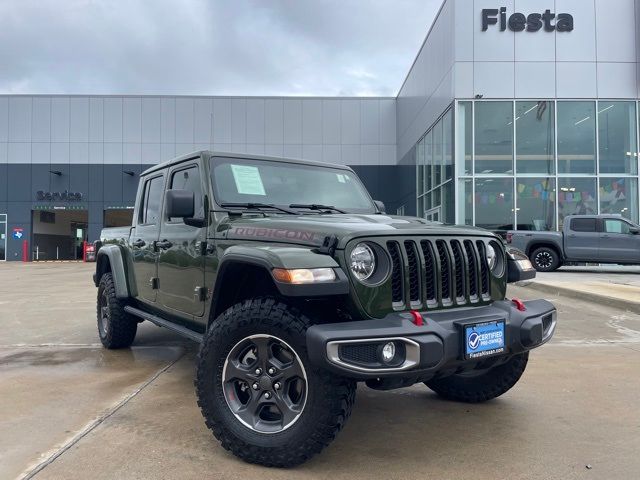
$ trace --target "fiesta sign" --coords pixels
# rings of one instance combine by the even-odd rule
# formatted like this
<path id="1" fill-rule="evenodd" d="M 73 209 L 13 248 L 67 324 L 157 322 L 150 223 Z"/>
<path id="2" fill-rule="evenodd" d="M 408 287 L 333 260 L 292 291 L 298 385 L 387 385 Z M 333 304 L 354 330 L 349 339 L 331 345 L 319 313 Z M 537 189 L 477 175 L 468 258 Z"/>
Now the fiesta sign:
<path id="1" fill-rule="evenodd" d="M 532 13 L 528 15 L 521 13 L 514 13 L 507 18 L 507 7 L 502 7 L 498 9 L 482 9 L 482 31 L 487 31 L 490 26 L 499 24 L 500 31 L 504 31 L 508 28 L 514 32 L 521 32 L 525 30 L 529 32 L 536 32 L 543 28 L 548 32 L 571 32 L 574 28 L 574 20 L 572 15 L 565 13 L 556 14 L 547 9 L 542 13 Z"/>

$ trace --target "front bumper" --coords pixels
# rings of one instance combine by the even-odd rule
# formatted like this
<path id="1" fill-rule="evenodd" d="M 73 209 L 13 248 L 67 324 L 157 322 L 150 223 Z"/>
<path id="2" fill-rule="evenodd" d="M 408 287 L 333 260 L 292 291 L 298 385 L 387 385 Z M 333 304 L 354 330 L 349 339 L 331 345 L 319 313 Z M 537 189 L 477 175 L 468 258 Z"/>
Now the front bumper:
<path id="1" fill-rule="evenodd" d="M 343 376 L 359 380 L 394 378 L 402 379 L 408 384 L 424 381 L 435 376 L 443 376 L 489 366 L 516 354 L 530 350 L 547 342 L 553 335 L 556 325 L 557 313 L 555 307 L 547 300 L 535 300 L 524 302 L 526 309 L 521 312 L 509 299 L 486 306 L 455 309 L 436 312 L 423 312 L 424 326 L 415 326 L 411 313 L 393 313 L 382 319 L 313 325 L 307 331 L 306 342 L 311 361 L 316 365 Z M 474 359 L 465 358 L 463 330 L 466 324 L 493 321 L 505 321 L 504 335 L 505 351 L 498 356 Z M 384 341 L 394 341 L 404 349 L 406 361 L 401 364 L 390 367 L 380 365 L 374 366 L 365 362 L 354 361 L 352 357 L 346 358 L 340 353 L 345 346 L 369 346 L 374 347 Z"/>

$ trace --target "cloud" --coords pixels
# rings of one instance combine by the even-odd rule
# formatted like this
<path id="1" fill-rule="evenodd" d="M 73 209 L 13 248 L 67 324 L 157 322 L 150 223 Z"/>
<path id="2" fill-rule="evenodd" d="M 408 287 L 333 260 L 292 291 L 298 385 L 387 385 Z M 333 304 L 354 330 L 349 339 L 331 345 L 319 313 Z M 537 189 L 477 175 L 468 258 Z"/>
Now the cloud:
<path id="1" fill-rule="evenodd" d="M 1 93 L 242 95 L 389 95 L 396 95 L 442 0 L 139 0 L 120 1 L 90 0 L 1 0 L 0 5 L 0 88 Z"/>

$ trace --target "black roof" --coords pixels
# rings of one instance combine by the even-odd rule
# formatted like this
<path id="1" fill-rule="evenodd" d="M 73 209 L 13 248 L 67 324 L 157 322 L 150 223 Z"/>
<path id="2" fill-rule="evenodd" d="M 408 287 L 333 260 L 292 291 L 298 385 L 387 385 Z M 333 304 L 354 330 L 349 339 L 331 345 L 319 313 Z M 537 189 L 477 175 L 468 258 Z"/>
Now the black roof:
<path id="1" fill-rule="evenodd" d="M 155 165 L 142 172 L 141 176 L 145 175 L 152 172 L 164 169 L 173 165 L 202 156 L 209 157 L 223 157 L 254 160 L 277 161 L 305 165 L 314 166 L 335 168 L 349 171 L 353 171 L 349 166 L 334 164 L 330 163 L 280 157 L 269 156 L 253 154 L 247 154 L 226 152 L 205 150 L 201 150 L 182 155 Z"/>

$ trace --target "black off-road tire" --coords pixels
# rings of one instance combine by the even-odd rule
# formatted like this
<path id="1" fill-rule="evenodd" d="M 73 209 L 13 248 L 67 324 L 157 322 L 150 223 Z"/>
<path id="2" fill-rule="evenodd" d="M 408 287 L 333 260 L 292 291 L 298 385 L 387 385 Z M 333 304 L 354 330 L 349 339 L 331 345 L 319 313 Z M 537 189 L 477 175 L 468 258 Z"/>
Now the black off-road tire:
<path id="1" fill-rule="evenodd" d="M 526 368 L 529 354 L 525 352 L 512 358 L 503 364 L 492 368 L 483 373 L 472 376 L 466 376 L 462 374 L 431 380 L 424 383 L 440 396 L 447 399 L 467 403 L 480 403 L 497 397 L 508 391 L 518 382 Z"/>
<path id="2" fill-rule="evenodd" d="M 558 254 L 555 249 L 548 247 L 541 247 L 536 249 L 531 253 L 530 260 L 536 270 L 540 272 L 550 272 L 555 270 L 562 266 L 562 262 Z"/>
<path id="3" fill-rule="evenodd" d="M 100 340 L 103 346 L 108 349 L 116 349 L 129 347 L 133 343 L 137 330 L 138 320 L 124 311 L 125 302 L 116 297 L 113 277 L 111 273 L 105 273 L 101 278 L 98 289 L 97 300 L 97 317 L 98 329 Z M 107 319 L 104 315 L 108 315 Z"/>
<path id="4" fill-rule="evenodd" d="M 198 357 L 195 383 L 198 402 L 207 425 L 224 448 L 247 462 L 270 467 L 291 467 L 301 464 L 319 452 L 331 442 L 342 428 L 350 415 L 355 399 L 356 385 L 353 381 L 333 375 L 315 367 L 309 361 L 306 346 L 305 333 L 311 321 L 295 308 L 272 298 L 257 298 L 234 305 L 216 319 L 206 333 Z M 227 357 L 231 357 L 233 349 L 249 337 L 261 335 L 276 337 L 285 342 L 294 350 L 303 366 L 307 377 L 306 402 L 297 419 L 288 427 L 274 433 L 262 433 L 241 422 L 236 416 L 227 402 L 223 387 L 223 374 Z"/>

